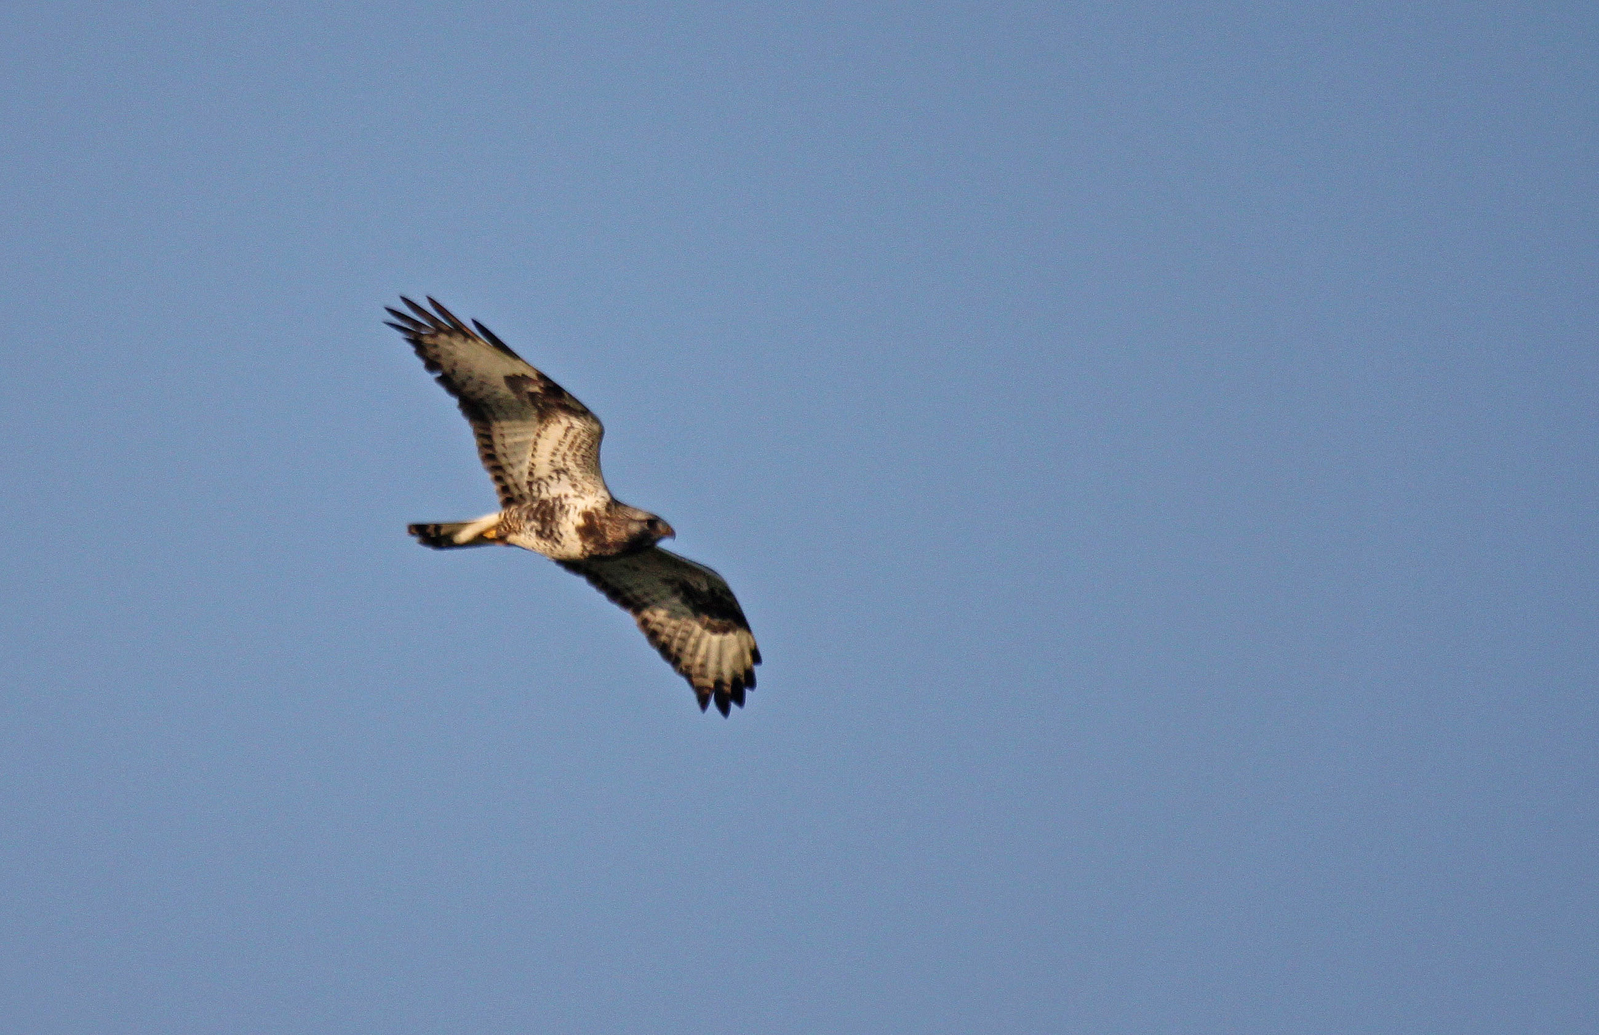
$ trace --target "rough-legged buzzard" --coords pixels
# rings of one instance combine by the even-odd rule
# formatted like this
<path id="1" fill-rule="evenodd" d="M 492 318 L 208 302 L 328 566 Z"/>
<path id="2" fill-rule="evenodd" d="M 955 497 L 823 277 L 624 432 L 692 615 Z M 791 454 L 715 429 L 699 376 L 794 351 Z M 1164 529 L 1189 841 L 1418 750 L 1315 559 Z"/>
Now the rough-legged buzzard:
<path id="1" fill-rule="evenodd" d="M 480 458 L 497 488 L 502 510 L 470 521 L 410 525 L 407 531 L 425 546 L 446 549 L 498 544 L 522 547 L 544 555 L 585 579 L 632 615 L 651 644 L 693 688 L 702 711 L 713 701 L 724 717 L 756 684 L 754 668 L 762 659 L 744 614 L 726 582 L 714 570 L 657 547 L 658 541 L 676 534 L 662 518 L 613 499 L 598 466 L 603 425 L 582 403 L 522 359 L 479 322 L 469 328 L 430 296 L 431 311 L 401 296 L 410 314 L 389 307 L 393 326 L 406 337 L 426 367 L 455 398 L 474 431 Z"/>

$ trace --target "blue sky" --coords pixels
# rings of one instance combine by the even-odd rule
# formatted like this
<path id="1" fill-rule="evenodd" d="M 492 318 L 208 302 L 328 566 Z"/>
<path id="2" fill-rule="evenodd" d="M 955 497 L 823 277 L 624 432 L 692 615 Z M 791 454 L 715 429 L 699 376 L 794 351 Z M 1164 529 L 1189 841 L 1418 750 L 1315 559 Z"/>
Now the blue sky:
<path id="1" fill-rule="evenodd" d="M 14 4 L 0 18 L 10 45 L 0 77 L 0 282 L 6 295 L 0 507 L 13 542 L 0 558 L 0 1011 L 26 1032 L 1573 1032 L 1596 1025 L 1596 600 L 1599 20 L 1588 5 L 576 5 Z M 617 495 L 672 522 L 678 551 L 720 569 L 738 593 L 767 659 L 744 711 L 707 717 L 619 610 L 548 561 L 520 551 L 425 552 L 404 524 L 476 516 L 494 504 L 465 424 L 382 317 L 399 294 L 430 295 L 489 326 L 606 421 L 605 472 Z"/>

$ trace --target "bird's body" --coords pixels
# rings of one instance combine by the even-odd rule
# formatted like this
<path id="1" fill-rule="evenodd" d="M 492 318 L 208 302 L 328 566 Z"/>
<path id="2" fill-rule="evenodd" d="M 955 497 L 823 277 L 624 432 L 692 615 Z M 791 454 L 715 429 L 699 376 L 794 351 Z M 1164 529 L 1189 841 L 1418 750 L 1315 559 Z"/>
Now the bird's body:
<path id="1" fill-rule="evenodd" d="M 499 544 L 517 546 L 545 555 L 584 578 L 633 615 L 651 643 L 693 687 L 702 709 L 713 701 L 724 716 L 753 687 L 760 654 L 739 605 L 724 580 L 712 570 L 659 548 L 657 542 L 676 533 L 658 516 L 620 502 L 611 495 L 600 472 L 599 449 L 604 427 L 583 404 L 526 362 L 479 323 L 472 330 L 431 297 L 432 311 L 402 298 L 411 313 L 387 310 L 429 370 L 454 397 L 474 430 L 480 457 L 500 494 L 501 510 L 470 521 L 410 525 L 408 530 L 421 544 L 441 549 Z"/>

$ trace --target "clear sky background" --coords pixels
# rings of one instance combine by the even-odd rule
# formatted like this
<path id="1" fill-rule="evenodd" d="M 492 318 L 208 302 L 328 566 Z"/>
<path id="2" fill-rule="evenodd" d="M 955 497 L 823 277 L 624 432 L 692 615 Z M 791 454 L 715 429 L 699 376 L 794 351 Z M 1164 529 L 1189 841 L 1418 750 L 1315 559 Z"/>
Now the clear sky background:
<path id="1" fill-rule="evenodd" d="M 1599 17 L 1591 4 L 220 4 L 8 3 L 0 17 L 0 291 L 4 297 L 0 591 L 0 1016 L 22 1033 L 840 1032 L 1581 1032 L 1599 1027 L 1599 655 L 1599 212 Z M 513 550 L 431 553 L 405 537 L 407 521 L 470 518 L 494 506 L 465 423 L 382 316 L 399 294 L 430 295 L 487 324 L 606 420 L 605 472 L 618 497 L 666 516 L 682 553 L 720 569 L 738 593 L 767 658 L 745 711 L 707 716 L 618 608 L 541 557 Z"/>

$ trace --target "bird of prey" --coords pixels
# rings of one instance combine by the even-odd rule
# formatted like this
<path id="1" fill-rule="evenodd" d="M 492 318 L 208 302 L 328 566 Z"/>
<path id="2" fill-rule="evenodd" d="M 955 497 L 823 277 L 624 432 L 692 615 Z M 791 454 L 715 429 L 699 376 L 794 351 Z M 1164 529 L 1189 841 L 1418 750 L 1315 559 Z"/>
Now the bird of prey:
<path id="1" fill-rule="evenodd" d="M 501 510 L 470 521 L 410 524 L 407 531 L 423 545 L 442 550 L 495 544 L 521 547 L 544 555 L 583 578 L 632 615 L 650 643 L 693 688 L 702 712 L 713 702 L 724 717 L 756 684 L 754 668 L 762 659 L 743 612 L 725 580 L 714 570 L 660 548 L 657 541 L 676 535 L 669 524 L 656 515 L 620 502 L 611 496 L 599 468 L 602 423 L 582 403 L 520 357 L 477 320 L 470 328 L 430 296 L 431 311 L 402 296 L 409 313 L 390 308 L 391 325 L 407 339 L 425 366 L 454 398 L 473 429 L 480 458 L 498 490 Z"/>

